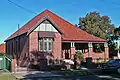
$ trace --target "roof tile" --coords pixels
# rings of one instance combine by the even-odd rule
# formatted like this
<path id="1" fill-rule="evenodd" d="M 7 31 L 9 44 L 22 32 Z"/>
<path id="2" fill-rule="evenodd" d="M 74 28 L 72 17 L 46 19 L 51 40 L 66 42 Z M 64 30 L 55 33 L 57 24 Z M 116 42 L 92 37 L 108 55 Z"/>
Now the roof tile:
<path id="1" fill-rule="evenodd" d="M 36 16 L 22 27 L 14 33 L 9 37 L 8 37 L 7 41 L 8 40 L 15 37 L 19 34 L 19 35 L 23 34 L 27 32 L 32 28 L 33 28 L 35 24 L 38 24 L 36 23 L 44 17 L 46 16 L 50 16 L 49 17 L 57 26 L 62 32 L 63 34 L 62 35 L 62 39 L 65 41 L 69 41 L 67 40 L 71 41 L 75 41 L 73 40 L 78 41 L 86 41 L 101 42 L 106 42 L 106 40 L 102 39 L 87 33 L 87 32 L 84 31 L 80 29 L 74 25 L 72 24 L 60 17 L 48 10 L 46 10 Z"/>

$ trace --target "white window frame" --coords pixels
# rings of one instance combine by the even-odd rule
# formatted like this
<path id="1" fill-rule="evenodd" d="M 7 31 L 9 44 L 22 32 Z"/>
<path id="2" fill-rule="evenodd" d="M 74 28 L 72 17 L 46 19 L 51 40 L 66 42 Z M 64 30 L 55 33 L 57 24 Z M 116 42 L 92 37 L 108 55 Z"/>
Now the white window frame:
<path id="1" fill-rule="evenodd" d="M 47 52 L 51 52 L 53 49 L 53 39 L 51 38 L 40 38 L 39 41 L 39 51 Z M 40 45 L 40 44 L 42 41 L 42 51 Z M 47 43 L 46 46 L 46 51 L 45 48 L 45 41 Z M 51 49 L 49 50 L 50 45 L 48 44 L 51 43 Z"/>

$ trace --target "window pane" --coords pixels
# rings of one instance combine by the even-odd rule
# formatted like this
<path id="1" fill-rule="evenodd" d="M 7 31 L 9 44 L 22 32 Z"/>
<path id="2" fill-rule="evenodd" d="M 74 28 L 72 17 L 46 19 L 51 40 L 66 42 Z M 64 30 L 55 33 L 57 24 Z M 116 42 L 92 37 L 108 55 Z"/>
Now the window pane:
<path id="1" fill-rule="evenodd" d="M 41 39 L 39 42 L 39 48 L 41 52 L 43 49 L 43 41 Z"/>
<path id="2" fill-rule="evenodd" d="M 46 52 L 47 48 L 47 42 L 44 42 L 44 49 Z"/>
<path id="3" fill-rule="evenodd" d="M 52 44 L 53 46 L 52 42 L 52 38 L 43 38 L 39 40 L 39 50 L 42 51 L 51 51 L 52 49 Z"/>
<path id="4" fill-rule="evenodd" d="M 47 40 L 52 41 L 52 39 L 50 38 Z"/>
<path id="5" fill-rule="evenodd" d="M 49 42 L 48 46 L 48 50 L 52 50 L 52 42 Z"/>
<path id="6" fill-rule="evenodd" d="M 48 38 L 44 38 L 44 41 L 48 40 L 46 39 Z"/>

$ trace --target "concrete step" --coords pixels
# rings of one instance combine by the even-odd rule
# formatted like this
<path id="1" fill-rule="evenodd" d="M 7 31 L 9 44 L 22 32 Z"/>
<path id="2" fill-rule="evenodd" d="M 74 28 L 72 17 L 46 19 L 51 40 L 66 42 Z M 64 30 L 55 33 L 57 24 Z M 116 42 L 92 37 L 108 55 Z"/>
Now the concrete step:
<path id="1" fill-rule="evenodd" d="M 26 67 L 17 67 L 17 72 L 26 72 L 37 71 L 35 69 L 31 69 Z"/>
<path id="2" fill-rule="evenodd" d="M 27 67 L 17 67 L 17 72 L 22 71 L 27 71 Z"/>

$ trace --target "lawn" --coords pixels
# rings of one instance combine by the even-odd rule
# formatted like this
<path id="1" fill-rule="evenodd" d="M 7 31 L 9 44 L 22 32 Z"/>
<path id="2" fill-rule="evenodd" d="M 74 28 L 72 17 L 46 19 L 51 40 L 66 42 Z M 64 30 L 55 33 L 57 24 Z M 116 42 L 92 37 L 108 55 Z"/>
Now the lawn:
<path id="1" fill-rule="evenodd" d="M 0 80 L 16 80 L 14 76 L 10 74 L 3 74 L 5 75 L 0 75 Z"/>

